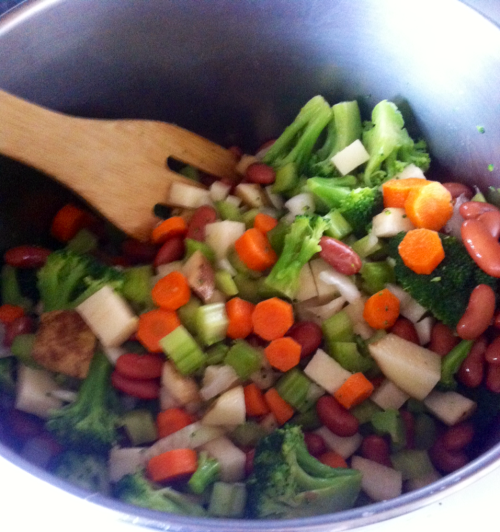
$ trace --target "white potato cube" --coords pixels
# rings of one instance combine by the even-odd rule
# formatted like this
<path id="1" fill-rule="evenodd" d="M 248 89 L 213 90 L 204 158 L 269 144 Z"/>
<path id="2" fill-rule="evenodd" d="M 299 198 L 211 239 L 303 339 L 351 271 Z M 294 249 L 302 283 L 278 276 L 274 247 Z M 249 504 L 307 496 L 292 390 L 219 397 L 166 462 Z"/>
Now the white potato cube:
<path id="1" fill-rule="evenodd" d="M 385 410 L 392 409 L 398 410 L 408 400 L 410 396 L 405 392 L 396 386 L 392 381 L 385 379 L 375 391 L 371 394 L 370 399 L 381 408 Z"/>
<path id="2" fill-rule="evenodd" d="M 415 227 L 406 214 L 405 210 L 402 208 L 395 208 L 391 207 L 385 209 L 379 214 L 373 217 L 372 222 L 372 233 L 376 236 L 386 238 L 395 236 L 400 232 L 407 232 Z"/>
<path id="3" fill-rule="evenodd" d="M 227 437 L 223 436 L 209 441 L 200 448 L 205 451 L 219 462 L 221 470 L 220 471 L 221 480 L 225 482 L 237 482 L 245 478 L 245 470 L 246 454 L 232 443 Z"/>
<path id="4" fill-rule="evenodd" d="M 336 452 L 345 459 L 346 459 L 353 455 L 361 445 L 363 438 L 360 433 L 357 433 L 352 436 L 346 437 L 338 436 L 324 426 L 314 431 L 314 432 L 322 437 L 328 449 Z"/>
<path id="5" fill-rule="evenodd" d="M 444 392 L 434 391 L 425 398 L 424 403 L 427 408 L 439 419 L 448 426 L 452 426 L 470 417 L 477 407 L 476 403 L 470 399 L 454 391 Z"/>
<path id="6" fill-rule="evenodd" d="M 242 236 L 246 229 L 245 224 L 241 222 L 227 220 L 211 223 L 206 226 L 206 236 L 205 241 L 214 251 L 218 260 L 224 259 L 227 255 L 228 251 L 237 239 Z"/>
<path id="7" fill-rule="evenodd" d="M 395 498 L 402 494 L 402 473 L 373 461 L 357 456 L 353 456 L 351 463 L 351 467 L 361 472 L 362 476 L 361 487 L 364 492 L 375 501 L 381 501 Z"/>
<path id="8" fill-rule="evenodd" d="M 299 282 L 299 288 L 295 296 L 295 300 L 300 301 L 304 301 L 316 297 L 318 294 L 316 284 L 309 263 L 306 263 L 303 267 L 300 273 Z"/>
<path id="9" fill-rule="evenodd" d="M 61 400 L 57 399 L 52 395 L 59 387 L 50 373 L 45 370 L 29 368 L 23 364 L 19 364 L 16 388 L 15 408 L 24 412 L 30 413 L 42 418 L 48 418 L 51 410 L 60 408 L 63 404 Z"/>
<path id="10" fill-rule="evenodd" d="M 370 156 L 360 140 L 359 138 L 331 158 L 331 162 L 335 165 L 342 175 L 346 175 L 359 166 L 369 160 Z"/>
<path id="11" fill-rule="evenodd" d="M 232 425 L 235 426 L 245 423 L 246 413 L 245 400 L 244 395 L 243 386 L 237 386 L 221 394 L 202 418 L 203 425 L 222 426 Z"/>
<path id="12" fill-rule="evenodd" d="M 210 194 L 209 190 L 181 182 L 174 181 L 170 187 L 169 196 L 169 203 L 176 206 L 194 209 L 204 204 L 210 204 L 211 202 Z"/>
<path id="13" fill-rule="evenodd" d="M 304 373 L 312 380 L 328 392 L 332 394 L 352 375 L 352 373 L 343 368 L 339 363 L 322 350 L 318 349 L 305 368 Z"/>

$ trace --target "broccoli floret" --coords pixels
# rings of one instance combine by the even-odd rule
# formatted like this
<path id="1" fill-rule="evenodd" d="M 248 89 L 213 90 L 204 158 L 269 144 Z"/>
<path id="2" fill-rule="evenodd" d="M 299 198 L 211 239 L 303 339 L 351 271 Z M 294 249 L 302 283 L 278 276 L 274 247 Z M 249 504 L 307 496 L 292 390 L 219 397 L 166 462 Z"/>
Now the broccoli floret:
<path id="1" fill-rule="evenodd" d="M 116 290 L 120 291 L 124 283 L 124 276 L 122 272 L 116 269 L 100 263 L 88 255 L 81 255 L 69 250 L 59 250 L 50 254 L 45 264 L 38 272 L 38 287 L 44 311 L 62 310 L 75 308 L 79 304 L 107 284 Z"/>
<path id="2" fill-rule="evenodd" d="M 322 96 L 315 96 L 305 104 L 291 125 L 288 126 L 267 152 L 263 158 L 263 162 L 276 168 L 283 166 L 288 163 L 295 163 L 298 173 L 301 173 L 309 161 L 313 149 L 319 136 L 330 120 L 332 112 L 330 106 Z"/>
<path id="3" fill-rule="evenodd" d="M 247 484 L 248 491 L 247 508 L 248 516 L 254 518 L 296 518 L 343 510 L 352 507 L 360 491 L 361 474 L 355 470 L 330 467 L 321 463 L 308 452 L 301 429 L 296 426 L 287 426 L 275 431 L 261 440 L 257 446 L 253 464 L 253 472 Z"/>
<path id="4" fill-rule="evenodd" d="M 198 494 L 202 494 L 207 488 L 209 486 L 219 479 L 220 475 L 220 462 L 214 458 L 208 456 L 206 452 L 202 451 L 199 455 L 197 468 L 189 480 L 188 485 L 192 492 Z"/>
<path id="5" fill-rule="evenodd" d="M 201 505 L 195 502 L 188 496 L 168 487 L 159 488 L 145 478 L 143 470 L 138 472 L 124 476 L 115 484 L 113 492 L 115 497 L 130 504 L 142 507 L 160 511 L 193 516 L 205 516 L 208 514 Z"/>
<path id="6" fill-rule="evenodd" d="M 343 200 L 338 210 L 352 227 L 356 236 L 364 236 L 367 232 L 367 226 L 371 223 L 373 216 L 382 210 L 383 206 L 383 198 L 381 189 L 378 187 L 363 187 L 352 190 Z"/>
<path id="7" fill-rule="evenodd" d="M 109 490 L 109 485 L 107 461 L 105 457 L 98 455 L 80 453 L 72 450 L 63 452 L 58 458 L 57 462 L 53 469 L 55 475 L 75 485 L 93 492 L 97 492 L 107 494 Z"/>
<path id="8" fill-rule="evenodd" d="M 1 291 L 1 300 L 3 304 L 9 304 L 22 307 L 28 309 L 33 305 L 29 298 L 25 297 L 22 292 L 21 285 L 19 278 L 19 270 L 16 268 L 8 264 L 3 264 L 0 275 Z"/>
<path id="9" fill-rule="evenodd" d="M 59 409 L 52 411 L 46 425 L 48 430 L 54 434 L 59 441 L 67 447 L 88 452 L 102 453 L 107 452 L 117 439 L 117 433 L 118 417 L 111 407 L 113 390 L 110 385 L 110 375 L 112 366 L 104 354 L 97 351 L 91 362 L 88 374 L 80 387 L 76 401 Z"/>
<path id="10" fill-rule="evenodd" d="M 498 285 L 498 280 L 490 276 L 481 270 L 469 255 L 462 243 L 454 237 L 440 235 L 446 257 L 434 270 L 431 274 L 417 274 L 404 264 L 398 252 L 398 247 L 404 237 L 405 233 L 401 233 L 390 239 L 388 249 L 390 256 L 395 259 L 395 266 L 394 271 L 397 283 L 440 321 L 454 329 L 465 311 L 472 291 L 479 284 L 488 284 L 496 292 Z"/>
<path id="11" fill-rule="evenodd" d="M 293 299 L 299 287 L 299 279 L 300 273 L 303 267 L 313 256 L 321 250 L 319 243 L 324 231 L 329 223 L 319 216 L 298 215 L 292 223 L 288 232 L 285 237 L 283 250 L 278 260 L 265 280 L 265 285 L 291 299 Z"/>
<path id="12" fill-rule="evenodd" d="M 375 106 L 372 112 L 372 121 L 364 124 L 362 139 L 363 143 L 369 154 L 370 158 L 366 164 L 364 174 L 364 179 L 367 186 L 378 185 L 391 178 L 409 164 L 413 163 L 424 170 L 428 169 L 430 159 L 426 151 L 425 143 L 419 143 L 415 144 L 404 127 L 404 120 L 400 112 L 394 103 L 383 100 Z"/>

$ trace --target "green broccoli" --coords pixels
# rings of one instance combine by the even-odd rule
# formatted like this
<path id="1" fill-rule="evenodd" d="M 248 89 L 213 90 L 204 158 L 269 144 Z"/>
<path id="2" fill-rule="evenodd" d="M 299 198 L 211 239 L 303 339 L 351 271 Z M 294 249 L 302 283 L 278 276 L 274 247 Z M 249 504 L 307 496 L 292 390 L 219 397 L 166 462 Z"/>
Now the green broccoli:
<path id="1" fill-rule="evenodd" d="M 322 217 L 315 215 L 298 215 L 292 223 L 288 232 L 285 237 L 283 250 L 277 261 L 268 275 L 265 280 L 265 285 L 291 299 L 295 296 L 299 287 L 299 279 L 302 268 L 315 254 L 321 251 L 319 243 L 322 236 L 328 224 Z"/>
<path id="2" fill-rule="evenodd" d="M 479 284 L 486 284 L 492 287 L 496 294 L 498 284 L 498 279 L 491 277 L 480 269 L 469 255 L 462 243 L 454 237 L 440 235 L 446 257 L 434 270 L 431 274 L 416 274 L 404 264 L 398 252 L 398 246 L 404 237 L 405 233 L 400 233 L 389 240 L 388 253 L 395 261 L 394 271 L 397 283 L 404 289 L 417 301 L 434 315 L 438 320 L 455 329 L 458 322 L 466 310 L 471 292 Z"/>
<path id="3" fill-rule="evenodd" d="M 291 125 L 288 126 L 267 152 L 262 161 L 276 169 L 289 163 L 294 163 L 299 173 L 301 173 L 310 160 L 311 154 L 318 138 L 327 125 L 330 120 L 332 113 L 330 106 L 322 96 L 315 96 L 305 104 Z"/>
<path id="4" fill-rule="evenodd" d="M 370 158 L 366 164 L 364 174 L 364 179 L 367 186 L 379 185 L 404 169 L 408 164 L 412 163 L 418 166 L 423 170 L 427 170 L 430 162 L 425 143 L 420 142 L 415 144 L 404 127 L 404 120 L 400 112 L 394 103 L 383 100 L 375 106 L 372 112 L 372 121 L 364 124 L 362 139 L 363 143 L 369 154 Z"/>
<path id="5" fill-rule="evenodd" d="M 344 510 L 352 507 L 359 493 L 361 484 L 361 473 L 352 469 L 332 468 L 321 463 L 308 452 L 301 429 L 296 426 L 287 426 L 275 431 L 261 440 L 257 446 L 254 459 L 254 470 L 247 483 L 248 492 L 247 507 L 248 518 L 297 518 Z"/>
<path id="6" fill-rule="evenodd" d="M 336 104 L 332 108 L 332 116 L 328 125 L 326 140 L 323 145 L 312 157 L 312 162 L 310 166 L 309 173 L 314 176 L 321 176 L 334 177 L 340 175 L 331 160 L 333 156 L 357 140 L 361 138 L 362 130 L 362 125 L 359 107 L 357 101 L 349 101 Z"/>
<path id="7" fill-rule="evenodd" d="M 219 479 L 220 475 L 220 464 L 215 458 L 209 457 L 206 452 L 202 451 L 198 457 L 198 465 L 196 470 L 190 478 L 188 482 L 188 486 L 193 493 L 198 494 L 202 494 L 207 488 L 209 486 Z"/>
<path id="8" fill-rule="evenodd" d="M 52 412 L 46 424 L 47 429 L 54 434 L 59 441 L 67 447 L 93 453 L 102 453 L 107 452 L 117 439 L 117 433 L 118 417 L 111 407 L 113 390 L 110 385 L 110 374 L 112 366 L 104 354 L 97 351 L 91 362 L 88 374 L 80 387 L 76 401 Z"/>
<path id="9" fill-rule="evenodd" d="M 69 250 L 59 250 L 50 254 L 45 264 L 38 272 L 38 287 L 44 311 L 62 310 L 74 308 L 101 288 L 107 284 L 120 292 L 124 283 L 124 276 L 122 272 L 99 262 L 89 255 L 80 255 Z"/>
<path id="10" fill-rule="evenodd" d="M 133 505 L 160 511 L 193 516 L 206 516 L 207 513 L 201 505 L 194 501 L 187 495 L 179 492 L 169 487 L 158 488 L 145 477 L 143 470 L 138 472 L 124 476 L 114 486 L 113 493 L 116 498 Z"/>
<path id="11" fill-rule="evenodd" d="M 1 294 L 1 300 L 3 304 L 9 304 L 22 307 L 28 309 L 33 305 L 30 299 L 24 296 L 19 277 L 19 270 L 16 268 L 8 264 L 3 264 L 0 274 Z"/>
<path id="12" fill-rule="evenodd" d="M 54 474 L 58 477 L 68 481 L 70 483 L 93 492 L 98 492 L 104 494 L 108 494 L 109 490 L 108 467 L 106 458 L 102 456 L 90 454 L 84 454 L 71 450 L 67 450 L 57 457 L 57 461 L 55 465 L 52 469 Z"/>

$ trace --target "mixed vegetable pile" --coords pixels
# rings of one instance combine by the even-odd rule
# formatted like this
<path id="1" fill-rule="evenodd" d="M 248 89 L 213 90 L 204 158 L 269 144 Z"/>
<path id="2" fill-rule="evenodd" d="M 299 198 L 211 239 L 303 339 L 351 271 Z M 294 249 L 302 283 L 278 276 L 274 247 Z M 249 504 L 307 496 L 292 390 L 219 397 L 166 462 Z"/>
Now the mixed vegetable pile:
<path id="1" fill-rule="evenodd" d="M 500 210 L 479 191 L 458 183 L 440 183 L 425 178 L 430 162 L 424 141 L 415 142 L 405 129 L 402 115 L 394 104 L 383 100 L 373 109 L 371 121 L 363 123 L 355 100 L 332 105 L 318 95 L 310 100 L 280 136 L 250 156 L 233 147 L 239 182 L 219 181 L 186 166 L 182 172 L 207 184 L 206 189 L 175 182 L 171 189 L 172 210 L 156 205 L 157 224 L 148 243 L 123 238 L 82 207 L 70 203 L 60 209 L 51 226 L 54 249 L 25 245 L 6 250 L 1 275 L 0 404 L 3 430 L 0 437 L 27 458 L 72 483 L 141 507 L 195 516 L 289 518 L 333 512 L 392 498 L 426 485 L 459 468 L 484 450 L 486 428 L 500 407 L 500 341 L 498 336 L 496 255 L 484 257 L 484 244 L 498 246 Z"/>

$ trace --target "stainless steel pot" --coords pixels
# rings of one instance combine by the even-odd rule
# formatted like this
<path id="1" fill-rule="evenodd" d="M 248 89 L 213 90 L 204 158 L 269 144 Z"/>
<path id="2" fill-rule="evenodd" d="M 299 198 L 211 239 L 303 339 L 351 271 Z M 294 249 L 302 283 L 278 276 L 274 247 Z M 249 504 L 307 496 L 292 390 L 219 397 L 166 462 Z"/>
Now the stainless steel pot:
<path id="1" fill-rule="evenodd" d="M 427 138 L 433 158 L 433 177 L 460 180 L 483 187 L 500 185 L 500 126 L 500 29 L 457 0 L 184 0 L 30 0 L 0 21 L 0 87 L 49 107 L 82 116 L 154 118 L 176 123 L 226 145 L 237 144 L 251 150 L 280 131 L 292 118 L 302 104 L 317 92 L 332 102 L 355 97 L 365 112 L 383 98 L 395 101 L 403 111 L 411 132 Z M 500 464 L 499 430 L 493 427 L 483 454 L 466 467 L 428 487 L 393 500 L 345 512 L 301 520 L 261 522 L 195 519 L 138 509 L 101 496 L 93 496 L 92 501 L 118 513 L 121 518 L 159 529 L 198 531 L 288 530 L 345 530 L 412 511 L 471 483 Z M 0 250 L 17 243 L 42 241 L 53 212 L 67 200 L 68 193 L 43 176 L 0 158 Z M 20 457 L 0 442 L 0 454 L 23 469 L 83 498 L 90 495 L 53 478 Z M 472 2 L 493 18 L 500 15 L 491 1 Z"/>

